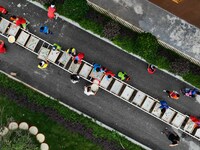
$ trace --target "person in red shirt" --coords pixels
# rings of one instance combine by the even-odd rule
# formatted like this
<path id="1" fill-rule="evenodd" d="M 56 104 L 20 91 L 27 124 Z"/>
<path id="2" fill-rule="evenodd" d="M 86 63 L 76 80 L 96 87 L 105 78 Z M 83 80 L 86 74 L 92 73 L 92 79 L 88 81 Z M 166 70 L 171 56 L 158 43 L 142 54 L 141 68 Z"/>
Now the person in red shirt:
<path id="1" fill-rule="evenodd" d="M 6 53 L 6 50 L 4 41 L 0 40 L 0 53 L 3 53 L 1 54 Z"/>
<path id="2" fill-rule="evenodd" d="M 5 14 L 9 13 L 8 12 L 3 6 L 0 6 L 0 13 Z"/>
<path id="3" fill-rule="evenodd" d="M 150 64 L 150 66 L 149 64 L 147 70 L 149 74 L 153 74 L 156 70 L 156 67 L 154 65 Z"/>
<path id="4" fill-rule="evenodd" d="M 180 96 L 177 91 L 176 91 L 162 90 L 164 91 L 162 92 L 165 92 L 169 95 L 167 96 L 173 99 L 177 100 L 181 97 Z"/>
<path id="5" fill-rule="evenodd" d="M 51 4 L 51 6 L 49 6 L 48 10 L 48 14 L 47 14 L 49 19 L 54 19 L 55 17 L 55 15 L 56 9 L 54 4 Z"/>
<path id="6" fill-rule="evenodd" d="M 76 64 L 77 63 L 81 64 L 81 60 L 82 61 L 84 57 L 84 53 L 81 53 L 81 52 L 77 54 L 73 59 L 74 63 Z"/>
<path id="7" fill-rule="evenodd" d="M 10 19 L 12 21 L 15 23 L 16 23 L 17 26 L 20 26 L 21 25 L 23 29 L 26 29 L 27 24 L 26 26 L 26 20 L 25 19 L 21 17 L 11 16 Z"/>
<path id="8" fill-rule="evenodd" d="M 115 75 L 113 72 L 108 70 L 109 71 L 105 71 L 106 78 L 109 79 L 112 77 L 116 76 Z"/>

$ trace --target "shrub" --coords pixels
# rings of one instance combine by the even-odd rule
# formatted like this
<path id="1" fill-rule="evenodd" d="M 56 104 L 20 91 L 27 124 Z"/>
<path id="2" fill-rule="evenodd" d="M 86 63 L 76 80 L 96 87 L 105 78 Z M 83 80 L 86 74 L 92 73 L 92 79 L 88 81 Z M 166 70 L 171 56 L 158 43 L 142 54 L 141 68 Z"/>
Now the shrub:
<path id="1" fill-rule="evenodd" d="M 69 18 L 78 22 L 83 19 L 86 15 L 89 9 L 88 4 L 87 6 L 86 0 L 65 0 L 64 3 L 65 4 L 58 4 L 56 5 L 57 11 L 58 13 L 63 15 Z"/>
<path id="2" fill-rule="evenodd" d="M 155 36 L 154 36 L 150 33 L 142 33 L 140 34 L 139 34 L 136 40 L 136 46 L 137 50 L 136 52 L 145 59 L 150 62 L 154 60 L 154 62 L 157 55 L 158 45 L 159 47 L 159 45 Z"/>
<path id="3" fill-rule="evenodd" d="M 119 24 L 113 21 L 109 21 L 104 27 L 103 32 L 104 37 L 105 37 L 112 40 L 113 38 L 120 34 L 120 28 Z"/>
<path id="4" fill-rule="evenodd" d="M 183 79 L 194 85 L 198 88 L 200 88 L 200 75 L 195 75 L 190 72 L 188 73 L 187 73 L 183 75 L 182 74 Z"/>

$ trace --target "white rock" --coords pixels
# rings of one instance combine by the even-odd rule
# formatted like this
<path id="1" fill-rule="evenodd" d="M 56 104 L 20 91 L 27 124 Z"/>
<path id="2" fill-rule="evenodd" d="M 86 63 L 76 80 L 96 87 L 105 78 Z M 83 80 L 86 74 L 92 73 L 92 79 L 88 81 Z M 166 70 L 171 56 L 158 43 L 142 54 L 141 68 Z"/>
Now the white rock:
<path id="1" fill-rule="evenodd" d="M 37 127 L 33 126 L 32 125 L 29 129 L 29 131 L 31 134 L 35 135 L 39 132 L 38 131 Z"/>
<path id="2" fill-rule="evenodd" d="M 19 129 L 26 130 L 28 130 L 29 126 L 26 122 L 21 122 L 19 125 Z"/>
<path id="3" fill-rule="evenodd" d="M 16 130 L 18 128 L 18 124 L 15 122 L 11 122 L 8 127 L 10 130 Z"/>
<path id="4" fill-rule="evenodd" d="M 44 143 L 43 142 L 40 146 L 40 149 L 43 150 L 49 150 L 49 148 L 48 144 Z"/>
<path id="5" fill-rule="evenodd" d="M 36 135 L 36 139 L 41 143 L 43 143 L 45 139 L 45 136 L 42 134 L 40 133 Z"/>
<path id="6" fill-rule="evenodd" d="M 1 131 L 0 132 L 0 136 L 5 136 L 9 131 L 10 130 L 6 127 L 3 127 L 5 128 Z"/>

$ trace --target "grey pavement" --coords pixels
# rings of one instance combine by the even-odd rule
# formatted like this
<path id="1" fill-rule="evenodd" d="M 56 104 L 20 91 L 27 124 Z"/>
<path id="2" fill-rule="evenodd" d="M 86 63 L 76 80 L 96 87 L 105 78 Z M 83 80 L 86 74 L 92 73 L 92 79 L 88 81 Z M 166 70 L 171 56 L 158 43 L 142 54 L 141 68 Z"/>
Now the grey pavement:
<path id="1" fill-rule="evenodd" d="M 146 32 L 150 32 L 162 41 L 172 46 L 189 57 L 195 59 L 200 65 L 200 29 L 179 18 L 167 11 L 146 0 L 91 0 L 87 0 L 97 5 L 128 22 L 136 26 Z"/>
<path id="2" fill-rule="evenodd" d="M 95 97 L 89 97 L 84 95 L 83 90 L 84 85 L 89 84 L 83 80 L 77 84 L 72 84 L 69 79 L 69 73 L 51 64 L 50 65 L 47 70 L 41 70 L 36 67 L 39 62 L 36 55 L 26 50 L 15 44 L 10 44 L 6 43 L 8 51 L 5 55 L 0 55 L 0 69 L 8 73 L 13 72 L 17 72 L 18 74 L 17 78 L 50 95 L 96 119 L 132 138 L 155 150 L 168 150 L 172 149 L 168 146 L 169 142 L 165 136 L 161 135 L 160 131 L 166 127 L 166 124 L 158 120 L 116 97 L 100 89 Z M 156 98 L 168 100 L 169 105 L 181 112 L 195 115 L 199 115 L 199 103 L 193 99 L 181 96 L 180 101 L 174 101 L 168 98 L 162 91 L 164 89 L 171 89 L 178 90 L 189 85 L 159 70 L 153 75 L 149 75 L 146 70 L 147 64 L 144 62 L 122 51 L 110 44 L 61 19 L 53 20 L 51 21 L 47 19 L 47 12 L 26 1 L 18 0 L 13 1 L 9 0 L 8 1 L 0 0 L 0 4 L 8 8 L 11 13 L 16 15 L 23 16 L 30 21 L 29 30 L 36 35 L 46 40 L 51 43 L 57 42 L 65 49 L 74 46 L 79 52 L 81 51 L 85 53 L 85 60 L 91 63 L 94 62 L 99 63 L 116 72 L 123 70 L 127 71 L 131 76 L 130 84 L 144 92 Z M 187 136 L 181 139 L 181 144 L 173 149 L 180 150 L 200 149 L 200 142 Z M 38 32 L 41 24 L 47 24 L 52 30 L 54 34 L 46 36 Z M 1 37 L 1 39 L 6 40 L 5 38 Z M 180 130 L 178 133 L 181 134 Z"/>

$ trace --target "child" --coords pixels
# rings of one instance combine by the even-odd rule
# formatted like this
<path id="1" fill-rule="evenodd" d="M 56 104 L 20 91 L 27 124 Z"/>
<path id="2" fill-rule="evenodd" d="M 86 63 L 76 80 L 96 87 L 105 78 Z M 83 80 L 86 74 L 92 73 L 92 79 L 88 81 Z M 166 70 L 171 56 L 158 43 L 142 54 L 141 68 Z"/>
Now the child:
<path id="1" fill-rule="evenodd" d="M 41 27 L 40 28 L 40 32 L 43 33 L 47 35 L 48 34 L 52 34 L 52 33 L 47 26 L 43 26 Z"/>

